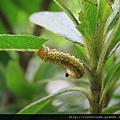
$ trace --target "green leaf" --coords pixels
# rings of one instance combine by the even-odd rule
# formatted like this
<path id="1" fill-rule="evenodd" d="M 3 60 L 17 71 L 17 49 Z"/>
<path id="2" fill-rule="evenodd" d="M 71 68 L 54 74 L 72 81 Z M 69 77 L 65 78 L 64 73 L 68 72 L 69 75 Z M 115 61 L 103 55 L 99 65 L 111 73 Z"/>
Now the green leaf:
<path id="1" fill-rule="evenodd" d="M 112 76 L 113 78 L 113 76 L 117 70 L 118 69 L 120 68 L 120 62 L 118 63 L 111 68 L 107 74 L 107 75 L 104 81 L 104 88 L 108 82 L 111 78 Z"/>
<path id="2" fill-rule="evenodd" d="M 57 92 L 56 93 L 43 98 L 37 101 L 32 103 L 26 107 L 24 108 L 19 112 L 17 113 L 20 114 L 33 113 L 37 113 L 39 111 L 48 103 L 55 97 L 61 94 L 72 91 L 80 91 L 84 93 L 88 98 L 89 99 L 91 99 L 89 91 L 88 92 L 85 88 L 79 87 L 67 87 L 69 88 L 65 88 Z"/>
<path id="3" fill-rule="evenodd" d="M 21 0 L 17 1 L 19 0 L 14 0 L 14 2 L 16 5 L 17 6 L 23 10 L 30 14 L 39 10 L 40 10 L 41 6 L 41 4 L 42 0 L 35 0 L 34 3 L 34 5 L 31 1 L 30 3 L 29 0 Z M 27 8 L 26 6 L 27 4 Z"/>
<path id="4" fill-rule="evenodd" d="M 100 0 L 99 5 L 99 14 L 98 18 L 100 18 L 101 22 L 104 22 L 100 24 L 105 24 L 106 22 L 106 21 L 111 14 L 112 13 L 112 9 L 108 2 L 104 0 Z M 103 10 L 103 8 L 104 8 L 104 9 Z"/>
<path id="5" fill-rule="evenodd" d="M 53 76 L 56 72 L 57 68 L 56 67 L 58 66 L 54 65 L 44 62 L 43 61 L 36 73 L 34 77 L 34 81 L 36 82 L 40 80 L 42 80 L 46 78 L 50 78 L 53 77 Z M 52 66 L 52 71 L 51 69 Z M 48 71 L 50 72 L 45 72 Z"/>
<path id="6" fill-rule="evenodd" d="M 6 88 L 5 79 L 5 71 L 6 73 L 5 69 L 5 65 L 0 61 L 0 87 L 1 89 L 5 89 Z"/>
<path id="7" fill-rule="evenodd" d="M 95 37 L 95 45 L 97 46 L 95 51 L 96 51 L 98 59 L 99 57 L 101 52 L 105 41 L 106 40 L 106 36 L 104 36 L 104 31 L 106 22 L 108 18 L 111 14 L 112 13 L 112 9 L 108 2 L 105 0 L 100 0 L 100 2 L 98 4 L 98 15 L 96 28 Z"/>
<path id="8" fill-rule="evenodd" d="M 78 27 L 78 29 L 82 34 L 88 41 L 91 40 L 95 39 L 94 38 L 95 33 L 95 29 L 97 21 L 97 6 L 88 2 L 89 1 L 79 0 L 81 9 L 81 11 L 79 15 L 79 19 L 81 23 L 80 24 Z M 93 3 L 97 2 L 95 1 L 97 0 L 93 0 Z"/>
<path id="9" fill-rule="evenodd" d="M 1 33 L 0 31 L 1 35 L 3 33 L 4 34 L 8 32 L 5 27 L 2 20 L 0 18 L 0 29 Z"/>
<path id="10" fill-rule="evenodd" d="M 105 40 L 104 36 L 103 38 L 104 29 L 106 22 L 109 16 L 112 12 L 112 10 L 110 6 L 106 0 L 99 0 L 101 1 L 97 3 L 97 0 L 87 1 L 83 0 L 79 0 L 80 2 L 81 7 L 81 11 L 79 17 L 79 18 L 81 22 L 78 28 L 78 29 L 83 35 L 86 39 L 85 42 L 87 43 L 88 47 L 89 45 L 93 47 L 93 53 L 94 51 L 96 52 L 92 54 L 96 54 L 96 57 L 99 58 L 103 45 L 103 43 Z"/>
<path id="11" fill-rule="evenodd" d="M 10 59 L 9 53 L 4 51 L 0 51 L 0 62 L 2 62 L 6 67 Z"/>
<path id="12" fill-rule="evenodd" d="M 105 25 L 104 33 L 105 37 L 111 29 L 112 29 L 115 24 L 118 17 L 118 14 L 120 10 L 120 7 L 117 7 L 108 18 Z"/>
<path id="13" fill-rule="evenodd" d="M 98 74 L 99 72 L 100 74 L 103 67 L 105 60 L 107 60 L 110 53 L 119 41 L 120 40 L 119 36 L 120 38 L 120 35 L 117 33 L 120 33 L 120 17 L 119 17 L 115 25 L 114 24 L 114 28 L 111 33 L 108 40 L 104 46 L 104 48 L 102 50 L 99 60 L 97 70 Z M 117 39 L 116 37 L 117 35 Z"/>
<path id="14" fill-rule="evenodd" d="M 1 10 L 3 13 L 5 17 L 8 21 L 11 26 L 13 26 L 16 22 L 17 17 L 19 9 L 14 3 L 14 2 L 10 0 L 8 1 L 4 0 L 0 0 L 0 6 Z M 6 8 L 7 8 L 7 9 L 6 10 Z M 11 12 L 8 12 L 9 11 Z M 13 18 L 14 18 L 14 19 L 13 20 Z M 5 21 L 4 20 L 4 22 L 5 22 Z"/>
<path id="15" fill-rule="evenodd" d="M 83 45 L 83 41 L 81 37 L 81 35 L 77 29 L 76 28 L 76 27 L 67 15 L 66 13 L 62 12 L 37 12 L 39 13 L 35 13 L 30 16 L 30 21 L 35 24 L 39 25 L 54 33 L 59 35 L 73 42 L 78 43 Z"/>
<path id="16" fill-rule="evenodd" d="M 118 111 L 119 109 L 120 111 L 120 106 L 111 106 L 113 107 L 104 108 L 102 112 L 102 114 L 112 114 Z"/>
<path id="17" fill-rule="evenodd" d="M 113 54 L 114 55 L 110 56 L 106 63 L 105 70 L 106 72 L 111 71 L 109 70 L 113 67 L 115 55 Z"/>
<path id="18" fill-rule="evenodd" d="M 106 79 L 104 85 L 105 83 L 104 87 L 105 86 L 103 89 L 103 90 L 100 100 L 100 105 L 101 105 L 103 101 L 104 103 L 104 99 L 108 96 L 105 94 L 113 94 L 111 93 L 114 92 L 117 87 L 115 87 L 117 81 L 119 80 L 120 76 L 119 72 L 120 70 L 120 61 L 114 68 L 111 72 L 110 70 L 110 73 L 108 75 L 109 79 Z M 118 65 L 118 66 L 117 67 L 117 65 Z M 112 92 L 111 92 L 111 91 L 112 91 Z"/>
<path id="19" fill-rule="evenodd" d="M 109 54 L 107 59 L 112 55 L 114 54 L 112 53 L 116 53 L 115 52 L 119 46 L 120 44 L 120 43 L 119 41 L 111 51 Z"/>
<path id="20" fill-rule="evenodd" d="M 118 47 L 120 43 L 119 41 L 120 37 L 120 29 L 119 25 L 118 25 L 118 29 L 115 28 L 117 27 L 117 26 L 115 27 L 114 27 L 116 23 L 120 16 L 119 17 L 120 8 L 117 4 L 117 7 L 115 4 L 116 7 L 113 12 L 108 19 L 106 23 L 105 28 L 104 34 L 106 34 L 106 36 L 111 29 L 116 29 L 116 34 L 115 32 L 115 36 L 112 31 L 111 36 L 114 36 L 112 41 L 111 44 L 108 49 L 108 58 L 115 52 Z M 110 34 L 108 37 L 110 38 Z"/>
<path id="21" fill-rule="evenodd" d="M 81 23 L 79 25 L 77 28 L 81 33 L 84 37 L 84 42 L 86 45 L 85 44 L 88 53 L 88 57 L 89 57 L 91 63 L 90 63 L 91 68 L 95 68 L 97 64 L 96 52 L 98 51 L 94 50 L 98 47 L 97 46 L 95 43 L 96 31 L 97 18 L 98 14 L 97 7 L 96 3 L 97 4 L 96 0 L 92 0 L 92 2 L 84 0 L 79 0 L 81 10 L 79 15 L 79 19 Z"/>
<path id="22" fill-rule="evenodd" d="M 116 50 L 120 43 L 120 21 L 118 21 L 119 22 L 119 25 L 118 26 L 119 28 L 116 27 L 113 28 L 116 29 L 116 33 L 115 34 L 111 33 L 112 38 L 113 37 L 113 39 L 108 49 L 107 54 L 109 58 L 109 56 L 113 53 L 114 53 L 114 51 Z M 119 17 L 119 20 L 120 20 L 120 17 Z M 117 28 L 117 29 L 116 28 Z M 114 37 L 113 36 L 114 36 Z"/>
<path id="23" fill-rule="evenodd" d="M 5 51 L 9 51 L 7 50 L 12 51 L 38 51 L 36 50 L 40 49 L 41 45 L 47 40 L 45 39 L 30 35 L 16 35 L 4 34 L 0 34 L 0 50 Z"/>
<path id="24" fill-rule="evenodd" d="M 27 82 L 27 81 L 24 76 L 22 70 L 19 65 L 16 61 L 10 61 L 7 67 L 6 74 L 6 79 L 7 87 L 17 96 L 21 98 L 28 99 L 30 99 L 35 95 L 36 91 L 37 90 L 35 85 L 31 83 Z M 31 94 L 28 94 L 29 93 Z"/>
<path id="25" fill-rule="evenodd" d="M 79 22 L 78 21 L 73 14 L 67 7 L 63 2 L 64 1 L 58 0 L 54 0 L 56 3 L 57 4 L 64 10 L 75 24 L 75 25 L 79 25 Z"/>

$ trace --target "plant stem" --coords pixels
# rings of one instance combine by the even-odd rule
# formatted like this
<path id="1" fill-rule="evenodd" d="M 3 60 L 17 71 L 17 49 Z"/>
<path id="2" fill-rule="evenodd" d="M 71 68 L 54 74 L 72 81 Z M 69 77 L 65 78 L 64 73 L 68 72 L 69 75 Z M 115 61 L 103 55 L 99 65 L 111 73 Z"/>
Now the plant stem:
<path id="1" fill-rule="evenodd" d="M 67 7 L 63 2 L 64 1 L 58 0 L 54 0 L 55 3 L 59 5 L 57 6 L 60 6 L 67 14 L 69 16 L 76 26 L 80 24 L 79 23 L 75 16 L 74 15 Z"/>
<path id="2" fill-rule="evenodd" d="M 107 59 L 105 59 L 107 55 L 108 56 L 107 52 L 110 47 L 111 43 L 112 45 L 113 39 L 119 27 L 120 23 L 120 21 L 116 21 L 118 22 L 117 23 L 115 27 L 112 32 L 111 37 L 110 35 L 109 39 L 106 44 L 105 44 L 103 49 L 100 55 L 99 62 L 98 60 L 98 65 L 96 66 L 97 68 L 95 69 L 91 68 L 91 72 L 93 75 L 93 79 L 90 84 L 91 93 L 92 97 L 92 102 L 90 104 L 90 113 L 93 114 L 97 114 L 101 113 L 103 105 L 101 104 L 101 100 L 100 100 L 102 92 L 102 78 L 106 62 Z M 120 20 L 120 18 L 118 19 Z M 95 59 L 94 60 L 95 62 Z"/>
<path id="3" fill-rule="evenodd" d="M 95 72 L 91 72 L 91 71 L 85 63 L 83 63 L 84 65 L 85 70 L 88 76 L 90 83 L 90 85 L 91 93 L 90 93 L 92 98 L 91 99 L 89 102 L 90 102 L 90 113 L 93 114 L 97 114 L 101 113 L 102 109 L 103 108 L 99 105 L 99 101 L 101 96 L 102 82 L 101 83 L 102 79 L 102 72 L 101 75 L 96 75 L 98 74 L 94 71 Z"/>
<path id="4" fill-rule="evenodd" d="M 104 47 L 99 59 L 98 65 L 96 70 L 92 72 L 93 74 L 93 81 L 95 82 L 91 82 L 91 86 L 92 102 L 90 104 L 90 113 L 98 114 L 101 113 L 102 109 L 102 104 L 98 104 L 100 103 L 101 94 L 102 92 L 101 88 L 102 90 L 102 82 L 101 84 L 104 69 L 106 61 L 105 59 L 107 51 L 113 39 L 113 37 L 110 37 L 110 38 Z M 117 25 L 117 28 L 113 30 L 113 36 L 115 35 L 116 31 L 117 30 L 119 25 Z"/>
<path id="5" fill-rule="evenodd" d="M 101 84 L 102 79 L 101 81 L 102 77 L 100 76 L 95 74 L 93 78 L 93 80 L 90 85 L 91 92 L 92 98 L 92 102 L 90 104 L 90 113 L 93 114 L 97 114 L 101 113 L 102 109 L 100 105 L 99 106 L 99 101 L 101 96 L 102 82 Z"/>

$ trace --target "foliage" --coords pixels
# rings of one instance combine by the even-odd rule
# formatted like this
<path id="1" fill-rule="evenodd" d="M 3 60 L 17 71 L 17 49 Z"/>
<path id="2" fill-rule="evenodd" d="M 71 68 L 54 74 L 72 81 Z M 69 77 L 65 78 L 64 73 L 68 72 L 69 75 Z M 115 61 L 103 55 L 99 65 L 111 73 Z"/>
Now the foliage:
<path id="1" fill-rule="evenodd" d="M 120 66 L 120 58 L 116 51 L 117 51 L 120 43 L 120 9 L 118 1 L 116 0 L 112 3 L 108 3 L 107 0 L 74 0 L 69 3 L 63 0 L 54 0 L 54 2 L 50 0 L 46 7 L 46 0 L 34 0 L 36 4 L 33 4 L 27 0 L 20 0 L 22 1 L 14 0 L 5 0 L 0 2 L 0 11 L 1 16 L 0 23 L 0 33 L 1 31 L 0 40 L 0 59 L 0 83 L 1 89 L 0 96 L 1 106 L 0 113 L 10 112 L 19 114 L 34 113 L 89 113 L 119 113 L 120 108 L 119 101 L 119 82 L 120 74 L 119 76 Z M 52 65 L 41 60 L 36 55 L 29 51 L 35 51 L 41 48 L 42 43 L 54 48 L 63 49 L 72 53 L 79 57 L 83 62 L 86 73 L 84 77 L 80 78 L 80 80 L 75 80 L 70 78 L 58 77 L 64 73 L 64 69 L 56 65 Z M 59 82 L 60 79 L 62 83 L 61 88 L 67 81 L 71 87 L 64 86 L 66 87 L 58 91 L 53 93 L 52 94 L 52 89 L 49 89 L 49 85 L 55 82 Z M 29 19 L 33 23 L 43 27 L 48 30 L 42 30 L 41 27 L 36 26 L 34 27 L 30 24 Z M 59 7 L 61 7 L 65 12 L 59 12 Z M 40 10 L 48 10 L 45 12 L 36 12 Z M 112 104 L 112 99 L 114 99 L 115 105 Z M 86 105 L 86 98 L 89 105 Z M 24 51 L 22 52 L 14 52 L 12 51 Z M 54 89 L 58 85 L 54 84 Z M 12 97 L 13 101 L 11 103 L 10 100 Z M 75 2 L 75 6 L 71 7 Z M 42 37 L 36 37 L 40 35 Z M 26 8 L 26 3 L 28 5 Z M 11 14 L 8 13 L 11 11 Z M 6 10 L 5 8 L 9 8 Z M 62 93 L 66 93 L 65 95 Z M 50 32 L 46 31 L 49 30 Z"/>

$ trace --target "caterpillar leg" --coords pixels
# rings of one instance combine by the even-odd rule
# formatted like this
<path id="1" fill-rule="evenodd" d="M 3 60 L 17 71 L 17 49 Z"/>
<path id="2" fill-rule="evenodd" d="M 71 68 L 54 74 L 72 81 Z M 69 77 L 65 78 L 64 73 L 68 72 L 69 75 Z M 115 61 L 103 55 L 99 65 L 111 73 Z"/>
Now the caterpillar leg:
<path id="1" fill-rule="evenodd" d="M 73 78 L 76 78 L 76 76 L 74 72 L 68 69 L 67 68 L 66 73 L 67 78 L 69 76 Z"/>
<path id="2" fill-rule="evenodd" d="M 83 75 L 82 76 L 81 72 L 73 72 L 72 70 L 68 69 L 66 71 L 66 77 L 70 76 L 71 77 L 77 79 L 81 78 Z"/>
<path id="3" fill-rule="evenodd" d="M 69 77 L 69 74 L 67 73 L 66 72 L 65 77 Z"/>

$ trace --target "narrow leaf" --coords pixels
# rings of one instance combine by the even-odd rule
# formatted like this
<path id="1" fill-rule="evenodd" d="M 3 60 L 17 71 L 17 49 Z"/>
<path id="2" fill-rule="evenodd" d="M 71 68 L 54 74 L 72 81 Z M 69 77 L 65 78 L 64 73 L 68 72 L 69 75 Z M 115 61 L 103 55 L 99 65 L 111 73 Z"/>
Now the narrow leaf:
<path id="1" fill-rule="evenodd" d="M 113 107 L 104 108 L 102 112 L 102 114 L 113 114 L 119 110 L 120 110 L 120 106 L 111 106 Z"/>
<path id="2" fill-rule="evenodd" d="M 83 45 L 83 41 L 81 37 L 81 35 L 77 29 L 76 28 L 76 27 L 71 20 L 67 15 L 66 13 L 62 12 L 37 12 L 39 13 L 35 13 L 30 16 L 30 21 L 35 24 L 39 25 L 54 33 L 55 33 L 67 39 L 72 41 L 73 42 L 78 43 Z"/>
<path id="3" fill-rule="evenodd" d="M 101 53 L 98 64 L 97 70 L 98 74 L 99 72 L 100 74 L 103 67 L 105 60 L 108 58 L 109 54 L 117 43 L 119 42 L 120 38 L 119 39 L 120 35 L 117 33 L 120 33 L 120 16 L 116 23 L 113 30 L 112 31 L 111 35 L 110 35 L 108 40 L 104 46 L 104 47 Z M 116 37 L 117 35 L 117 39 Z"/>
<path id="4" fill-rule="evenodd" d="M 111 77 L 107 83 L 106 84 L 105 88 L 103 90 L 100 100 L 100 105 L 101 105 L 105 98 L 106 97 L 108 96 L 106 94 L 110 92 L 110 94 L 112 89 L 112 93 L 116 88 L 115 87 L 116 82 L 119 80 L 120 76 L 119 71 L 120 71 L 120 67 L 118 67 L 115 71 L 111 71 L 113 72 L 112 76 L 109 77 Z"/>
<path id="5" fill-rule="evenodd" d="M 120 7 L 117 7 L 108 18 L 106 23 L 105 26 L 105 27 L 104 31 L 105 37 L 108 33 L 113 27 L 116 22 L 120 8 Z"/>
<path id="6" fill-rule="evenodd" d="M 35 85 L 31 83 L 27 82 L 22 71 L 22 70 L 19 65 L 16 61 L 10 61 L 8 64 L 6 72 L 6 81 L 8 89 L 14 94 L 18 97 L 26 99 L 31 99 L 34 95 L 36 91 L 37 90 Z M 28 94 L 29 93 L 31 94 Z"/>
<path id="7" fill-rule="evenodd" d="M 120 62 L 115 65 L 113 66 L 115 67 L 111 67 L 113 68 L 108 71 L 110 72 L 108 72 L 106 77 L 104 81 L 104 88 L 108 82 L 113 75 L 115 74 L 116 70 L 120 68 Z"/>
<path id="8" fill-rule="evenodd" d="M 111 52 L 112 51 L 114 50 L 114 47 L 116 47 L 117 44 L 119 44 L 120 41 L 120 15 L 119 15 L 119 12 L 120 12 L 120 7 L 118 7 L 117 11 L 116 11 L 116 15 L 115 18 L 114 18 L 115 20 L 114 20 L 114 24 L 110 26 L 113 26 L 113 29 L 111 30 L 111 33 L 108 40 L 110 41 L 108 43 L 111 44 L 108 46 L 107 54 L 106 57 L 108 57 Z M 114 17 L 114 16 L 113 17 Z M 113 25 L 114 25 L 114 26 Z"/>
<path id="9" fill-rule="evenodd" d="M 91 99 L 91 95 L 90 95 L 89 91 L 84 88 L 80 87 L 67 87 L 69 88 L 65 88 L 61 90 L 56 93 L 43 98 L 37 101 L 32 103 L 23 109 L 19 112 L 17 113 L 20 114 L 33 113 L 37 113 L 39 111 L 48 103 L 55 97 L 61 94 L 72 91 L 80 91 L 84 93 L 88 98 L 90 100 Z"/>
<path id="10" fill-rule="evenodd" d="M 41 45 L 47 40 L 39 37 L 38 37 L 30 35 L 16 35 L 4 34 L 0 34 L 0 50 L 5 51 L 9 50 L 10 51 L 38 51 L 36 50 L 40 49 Z"/>
<path id="11" fill-rule="evenodd" d="M 112 50 L 108 56 L 107 60 L 115 51 L 116 51 L 120 44 L 120 42 L 118 42 Z"/>

